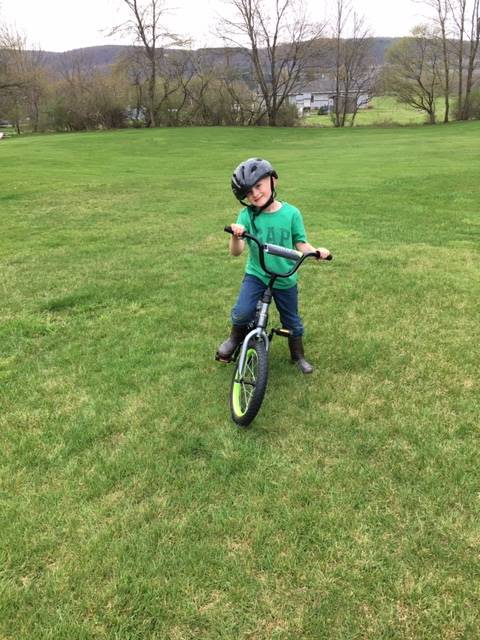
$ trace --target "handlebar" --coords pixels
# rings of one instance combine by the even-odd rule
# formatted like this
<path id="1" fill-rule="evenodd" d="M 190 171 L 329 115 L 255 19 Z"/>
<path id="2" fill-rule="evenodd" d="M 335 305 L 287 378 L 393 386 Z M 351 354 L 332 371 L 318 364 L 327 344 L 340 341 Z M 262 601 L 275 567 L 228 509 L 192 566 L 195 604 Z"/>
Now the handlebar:
<path id="1" fill-rule="evenodd" d="M 238 238 L 251 240 L 255 242 L 259 249 L 259 258 L 262 269 L 271 276 L 282 277 L 288 277 L 295 273 L 303 262 L 310 257 L 315 257 L 317 260 L 322 259 L 319 251 L 304 253 L 278 245 L 267 243 L 262 243 L 254 236 L 245 232 Z M 292 269 L 288 273 L 280 274 L 273 272 L 266 267 L 264 255 L 265 253 L 285 258 L 296 263 Z M 233 235 L 233 231 L 231 226 L 225 226 L 224 231 Z M 323 260 L 332 260 L 334 256 L 330 255 Z"/>

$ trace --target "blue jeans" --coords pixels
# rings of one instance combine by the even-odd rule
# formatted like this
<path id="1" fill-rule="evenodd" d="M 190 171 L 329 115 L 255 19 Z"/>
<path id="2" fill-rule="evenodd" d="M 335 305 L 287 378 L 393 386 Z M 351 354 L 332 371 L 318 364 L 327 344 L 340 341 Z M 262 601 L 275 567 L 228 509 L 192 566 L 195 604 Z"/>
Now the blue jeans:
<path id="1" fill-rule="evenodd" d="M 257 303 L 265 290 L 266 286 L 261 280 L 254 276 L 246 274 L 243 279 L 238 298 L 232 310 L 231 315 L 232 324 L 239 326 L 245 326 L 254 319 Z M 293 336 L 302 336 L 304 332 L 304 327 L 301 319 L 298 313 L 298 290 L 296 285 L 288 289 L 273 289 L 273 297 L 280 316 L 282 327 L 290 330 Z"/>

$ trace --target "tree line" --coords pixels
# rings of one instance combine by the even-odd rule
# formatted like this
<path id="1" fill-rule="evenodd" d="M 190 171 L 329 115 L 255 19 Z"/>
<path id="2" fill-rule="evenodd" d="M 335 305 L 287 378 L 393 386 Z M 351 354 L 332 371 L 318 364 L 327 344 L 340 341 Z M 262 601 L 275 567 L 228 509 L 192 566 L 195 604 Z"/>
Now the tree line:
<path id="1" fill-rule="evenodd" d="M 436 123 L 439 101 L 443 102 L 443 120 L 446 124 L 450 119 L 463 120 L 480 117 L 479 43 L 480 39 L 480 0 L 423 0 L 422 4 L 430 11 L 430 21 L 414 28 L 410 36 L 400 40 L 387 52 L 385 65 L 382 70 L 378 89 L 392 94 L 399 100 L 426 113 L 431 124 Z"/>
<path id="2" fill-rule="evenodd" d="M 112 27 L 112 33 L 130 34 L 132 45 L 107 70 L 95 68 L 78 54 L 64 57 L 63 68 L 54 73 L 46 67 L 44 52 L 28 47 L 25 37 L 4 25 L 0 25 L 0 118 L 13 122 L 19 133 L 26 122 L 32 131 L 52 130 L 67 131 L 131 126 L 254 125 L 293 125 L 299 115 L 290 97 L 317 79 L 321 73 L 330 78 L 332 89 L 332 122 L 336 126 L 354 125 L 360 94 L 391 94 L 401 101 L 425 112 L 430 123 L 436 123 L 439 98 L 444 102 L 444 121 L 480 117 L 480 93 L 478 87 L 478 49 L 480 34 L 479 0 L 424 0 L 423 4 L 429 13 L 425 24 L 417 26 L 409 36 L 398 40 L 386 54 L 385 64 L 380 68 L 373 63 L 372 40 L 364 19 L 355 9 L 354 0 L 334 0 L 334 14 L 330 23 L 319 24 L 310 21 L 300 0 L 229 0 L 231 11 L 217 26 L 225 45 L 222 62 L 211 59 L 192 49 L 188 40 L 169 32 L 164 0 L 117 0 L 125 5 L 128 17 L 124 23 Z M 245 52 L 249 60 L 248 72 L 234 61 L 237 51 Z"/>

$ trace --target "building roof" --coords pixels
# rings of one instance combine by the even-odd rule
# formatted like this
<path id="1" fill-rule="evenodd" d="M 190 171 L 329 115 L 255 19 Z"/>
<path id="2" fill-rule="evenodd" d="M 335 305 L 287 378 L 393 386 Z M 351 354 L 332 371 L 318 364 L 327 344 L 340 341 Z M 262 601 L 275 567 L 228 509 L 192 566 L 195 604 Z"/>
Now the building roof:
<path id="1" fill-rule="evenodd" d="M 335 91 L 335 84 L 334 79 L 330 78 L 321 78 L 306 83 L 301 85 L 301 89 L 295 92 L 296 95 L 303 93 L 316 93 L 329 94 Z"/>

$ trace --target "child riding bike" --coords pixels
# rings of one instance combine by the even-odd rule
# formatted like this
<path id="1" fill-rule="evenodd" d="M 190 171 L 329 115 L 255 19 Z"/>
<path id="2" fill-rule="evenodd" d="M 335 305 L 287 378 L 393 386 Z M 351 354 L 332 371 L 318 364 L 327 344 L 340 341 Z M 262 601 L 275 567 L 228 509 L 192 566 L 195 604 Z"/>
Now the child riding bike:
<path id="1" fill-rule="evenodd" d="M 239 213 L 236 223 L 231 225 L 232 233 L 229 246 L 231 255 L 238 256 L 244 252 L 246 242 L 241 237 L 244 232 L 250 233 L 263 241 L 305 253 L 318 251 L 321 260 L 329 259 L 330 251 L 324 248 L 315 248 L 308 242 L 301 213 L 297 208 L 284 201 L 277 200 L 275 189 L 279 175 L 267 160 L 259 158 L 249 158 L 235 169 L 231 181 L 232 192 L 244 207 Z M 269 282 L 269 276 L 261 267 L 258 250 L 254 243 L 249 243 L 249 254 L 239 295 L 231 313 L 232 326 L 230 336 L 218 347 L 217 358 L 222 361 L 228 362 L 247 333 L 249 324 L 255 316 L 257 304 Z M 304 326 L 298 312 L 297 273 L 291 276 L 277 281 L 273 289 L 273 297 L 280 316 L 282 327 L 290 331 L 288 339 L 291 357 L 301 371 L 306 374 L 312 373 L 315 368 L 305 359 L 303 343 Z M 273 269 L 278 272 L 285 272 L 289 270 L 288 260 L 278 256 L 269 256 Z"/>

